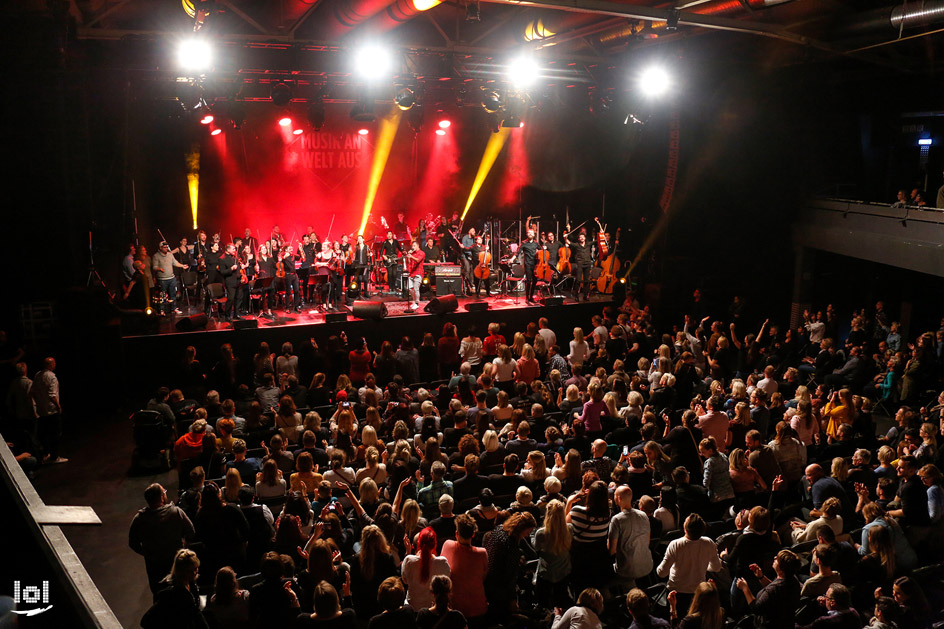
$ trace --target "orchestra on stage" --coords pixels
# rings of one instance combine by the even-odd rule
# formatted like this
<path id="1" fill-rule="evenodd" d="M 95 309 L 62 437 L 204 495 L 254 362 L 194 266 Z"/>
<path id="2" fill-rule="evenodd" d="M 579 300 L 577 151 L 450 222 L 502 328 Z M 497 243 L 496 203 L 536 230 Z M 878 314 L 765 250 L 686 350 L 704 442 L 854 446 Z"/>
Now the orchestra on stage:
<path id="1" fill-rule="evenodd" d="M 475 225 L 464 228 L 457 211 L 450 218 L 428 215 L 411 228 L 401 211 L 391 225 L 384 216 L 370 217 L 363 234 L 342 234 L 338 240 L 322 239 L 310 225 L 300 234 L 295 230 L 288 236 L 275 224 L 265 237 L 248 229 L 224 243 L 222 234 L 199 230 L 193 243 L 186 236 L 173 245 L 162 238 L 153 257 L 143 245 L 131 245 L 122 265 L 123 283 L 121 297 L 128 308 L 150 308 L 162 315 L 183 314 L 182 307 L 228 320 L 249 316 L 275 318 L 275 312 L 335 312 L 357 299 L 394 296 L 409 302 L 408 312 L 418 311 L 423 293 L 468 295 L 480 299 L 495 295 L 524 295 L 527 304 L 536 304 L 535 295 L 569 295 L 578 300 L 589 300 L 591 293 L 611 294 L 619 278 L 619 229 L 614 236 L 598 218 L 572 228 L 567 220 L 563 230 L 542 230 L 534 217 L 512 223 L 487 222 L 480 231 Z"/>

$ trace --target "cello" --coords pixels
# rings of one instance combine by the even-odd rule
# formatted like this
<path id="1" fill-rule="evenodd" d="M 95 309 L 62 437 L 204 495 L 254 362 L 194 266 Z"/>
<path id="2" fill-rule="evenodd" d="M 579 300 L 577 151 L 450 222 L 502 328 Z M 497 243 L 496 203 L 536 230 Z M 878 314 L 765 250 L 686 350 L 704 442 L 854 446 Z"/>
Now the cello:
<path id="1" fill-rule="evenodd" d="M 536 253 L 536 258 L 537 262 L 535 267 L 534 274 L 536 279 L 548 283 L 553 279 L 554 269 L 549 262 L 550 251 L 548 251 L 547 247 L 543 245 Z"/>
<path id="2" fill-rule="evenodd" d="M 478 255 L 478 262 L 473 271 L 473 275 L 476 279 L 483 280 L 487 280 L 491 274 L 490 263 L 491 265 L 491 254 L 488 248 L 488 238 L 487 236 L 483 243 L 483 249 Z"/>
<path id="3" fill-rule="evenodd" d="M 620 262 L 617 257 L 616 252 L 619 241 L 620 229 L 617 229 L 614 244 L 609 256 L 601 262 L 602 273 L 597 281 L 597 289 L 602 294 L 612 294 L 614 289 L 615 283 L 617 282 L 616 273 L 620 268 Z"/>
<path id="4" fill-rule="evenodd" d="M 597 235 L 597 243 L 598 260 L 603 261 L 609 256 L 610 252 L 609 245 L 604 226 L 600 222 L 599 218 L 595 216 L 594 220 L 599 228 Z"/>

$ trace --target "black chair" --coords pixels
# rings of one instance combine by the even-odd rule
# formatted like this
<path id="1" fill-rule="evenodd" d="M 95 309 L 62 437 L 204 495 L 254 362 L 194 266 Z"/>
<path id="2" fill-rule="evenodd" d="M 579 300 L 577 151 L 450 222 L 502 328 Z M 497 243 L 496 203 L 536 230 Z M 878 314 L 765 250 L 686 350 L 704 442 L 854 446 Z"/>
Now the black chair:
<path id="1" fill-rule="evenodd" d="M 210 300 L 211 308 L 216 307 L 217 315 L 221 317 L 223 316 L 228 301 L 225 289 L 222 283 L 213 283 L 207 285 L 207 289 Z"/>
<path id="2" fill-rule="evenodd" d="M 191 306 L 190 294 L 193 293 L 195 301 L 197 299 L 199 292 L 199 286 L 198 275 L 195 271 L 187 270 L 181 271 L 180 280 L 181 288 L 189 310 Z"/>
<path id="3" fill-rule="evenodd" d="M 158 411 L 148 410 L 137 411 L 131 418 L 133 427 L 133 436 L 135 448 L 132 454 L 132 465 L 134 469 L 158 471 L 164 472 L 172 467 L 173 447 L 173 428 L 166 423 L 164 418 Z"/>

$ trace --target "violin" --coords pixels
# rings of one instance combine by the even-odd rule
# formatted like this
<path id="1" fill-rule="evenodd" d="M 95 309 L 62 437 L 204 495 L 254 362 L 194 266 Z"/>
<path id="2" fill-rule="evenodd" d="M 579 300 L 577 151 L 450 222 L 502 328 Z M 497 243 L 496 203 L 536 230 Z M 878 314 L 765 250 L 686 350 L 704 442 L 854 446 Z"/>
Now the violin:
<path id="1" fill-rule="evenodd" d="M 474 277 L 480 280 L 485 280 L 489 278 L 491 274 L 490 263 L 491 265 L 491 254 L 488 249 L 488 241 L 487 237 L 483 246 L 483 250 L 478 255 L 478 262 L 473 271 Z"/>
<path id="2" fill-rule="evenodd" d="M 616 255 L 616 250 L 618 246 L 620 230 L 617 229 L 614 245 L 610 255 L 606 259 L 601 262 L 601 266 L 602 272 L 600 277 L 597 281 L 597 285 L 598 291 L 602 294 L 612 294 L 617 280 L 615 273 L 620 269 L 620 262 Z"/>
<path id="3" fill-rule="evenodd" d="M 284 259 L 284 256 L 280 254 L 277 259 L 276 266 L 276 277 L 285 279 L 286 275 Z"/>
<path id="4" fill-rule="evenodd" d="M 550 253 L 545 246 L 537 250 L 536 255 L 537 263 L 534 270 L 535 278 L 545 282 L 549 282 L 553 279 L 554 269 L 549 263 Z"/>

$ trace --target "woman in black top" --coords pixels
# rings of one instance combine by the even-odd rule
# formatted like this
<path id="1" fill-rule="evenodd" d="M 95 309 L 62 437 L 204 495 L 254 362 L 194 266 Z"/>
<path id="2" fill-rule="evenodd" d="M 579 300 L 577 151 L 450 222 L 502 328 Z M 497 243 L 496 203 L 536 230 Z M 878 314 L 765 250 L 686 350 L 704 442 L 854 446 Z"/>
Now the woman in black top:
<path id="1" fill-rule="evenodd" d="M 702 582 L 696 588 L 687 615 L 679 619 L 677 607 L 677 595 L 674 590 L 669 593 L 668 598 L 672 626 L 682 629 L 721 629 L 724 621 L 724 613 L 720 603 L 720 595 L 716 586 L 713 582 Z"/>
<path id="2" fill-rule="evenodd" d="M 377 599 L 378 588 L 385 578 L 397 575 L 398 570 L 387 541 L 382 531 L 375 525 L 367 525 L 362 531 L 360 552 L 351 559 L 351 578 L 354 607 L 357 611 L 357 616 L 365 622 L 381 611 Z"/>
<path id="3" fill-rule="evenodd" d="M 331 629 L 354 629 L 357 625 L 355 613 L 351 608 L 342 608 L 336 589 L 326 581 L 322 581 L 316 586 L 314 594 L 314 614 L 301 614 L 296 619 L 295 626 L 300 629 L 312 627 Z M 350 577 L 347 578 L 343 590 L 343 597 L 346 602 L 350 602 Z"/>
<path id="4" fill-rule="evenodd" d="M 175 555 L 172 571 L 161 583 L 164 588 L 156 596 L 154 605 L 147 611 L 141 621 L 141 626 L 145 629 L 160 629 L 166 627 L 174 627 L 182 629 L 198 628 L 203 629 L 209 626 L 200 611 L 199 591 L 196 584 L 200 562 L 195 553 L 187 549 L 180 549 Z"/>
<path id="5" fill-rule="evenodd" d="M 448 576 L 438 575 L 432 578 L 429 586 L 434 598 L 434 603 L 432 607 L 423 609 L 417 614 L 416 625 L 421 629 L 465 629 L 467 625 L 466 619 L 461 612 L 451 609 L 449 605 L 452 591 L 452 582 Z"/>

